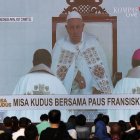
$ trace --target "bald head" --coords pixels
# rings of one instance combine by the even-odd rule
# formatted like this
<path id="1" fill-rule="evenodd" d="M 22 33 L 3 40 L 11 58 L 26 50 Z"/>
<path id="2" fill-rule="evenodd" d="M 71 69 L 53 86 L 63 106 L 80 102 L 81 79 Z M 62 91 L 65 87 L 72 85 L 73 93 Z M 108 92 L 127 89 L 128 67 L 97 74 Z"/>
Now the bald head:
<path id="1" fill-rule="evenodd" d="M 49 67 L 50 67 L 52 62 L 51 55 L 48 50 L 44 49 L 39 49 L 35 51 L 33 58 L 33 65 L 35 66 L 39 64 L 44 64 L 48 66 Z"/>

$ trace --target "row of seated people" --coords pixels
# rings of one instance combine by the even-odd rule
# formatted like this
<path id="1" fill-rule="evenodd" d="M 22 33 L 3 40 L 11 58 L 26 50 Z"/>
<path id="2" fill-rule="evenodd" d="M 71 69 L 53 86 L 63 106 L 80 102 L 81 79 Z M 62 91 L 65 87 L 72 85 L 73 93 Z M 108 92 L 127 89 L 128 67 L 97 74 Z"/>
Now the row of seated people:
<path id="1" fill-rule="evenodd" d="M 18 120 L 16 116 L 10 117 L 8 117 L 8 116 L 4 118 L 3 123 L 4 127 L 0 131 L 0 140 L 139 140 L 140 138 L 140 112 L 135 115 L 130 116 L 130 122 L 129 127 L 125 121 L 121 120 L 117 122 L 110 126 L 108 125 L 109 121 L 109 116 L 102 114 L 98 114 L 98 115 L 94 122 L 94 126 L 90 127 L 86 125 L 86 117 L 82 114 L 80 114 L 76 116 L 73 115 L 69 117 L 68 121 L 65 124 L 61 119 L 61 112 L 58 110 L 51 110 L 48 115 L 43 113 L 40 117 L 41 122 L 37 124 L 33 124 L 28 118 L 24 117 L 23 117 Z"/>

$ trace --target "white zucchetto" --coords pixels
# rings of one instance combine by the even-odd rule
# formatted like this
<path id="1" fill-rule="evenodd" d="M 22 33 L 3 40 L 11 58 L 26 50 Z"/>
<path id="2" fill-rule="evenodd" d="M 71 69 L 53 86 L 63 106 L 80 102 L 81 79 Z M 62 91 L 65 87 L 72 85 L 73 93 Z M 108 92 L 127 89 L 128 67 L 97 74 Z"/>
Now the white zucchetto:
<path id="1" fill-rule="evenodd" d="M 67 18 L 67 20 L 74 18 L 77 18 L 82 19 L 82 16 L 76 11 L 71 11 L 73 12 L 68 13 Z"/>

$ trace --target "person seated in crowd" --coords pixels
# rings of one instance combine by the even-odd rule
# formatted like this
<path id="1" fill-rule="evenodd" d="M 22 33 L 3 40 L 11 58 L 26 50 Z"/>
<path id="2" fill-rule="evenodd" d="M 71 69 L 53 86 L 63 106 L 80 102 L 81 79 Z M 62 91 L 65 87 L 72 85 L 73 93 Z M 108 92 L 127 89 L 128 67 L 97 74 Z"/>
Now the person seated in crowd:
<path id="1" fill-rule="evenodd" d="M 95 124 L 95 132 L 94 136 L 95 136 L 101 140 L 111 140 L 111 138 L 109 134 L 108 135 L 107 130 L 106 123 L 104 122 L 103 115 L 104 117 L 103 113 L 101 116 L 96 119 Z"/>
<path id="2" fill-rule="evenodd" d="M 33 66 L 29 73 L 25 75 L 21 78 L 17 84 L 13 93 L 14 95 L 18 94 L 23 95 L 42 95 L 59 94 L 68 94 L 65 88 L 62 83 L 57 77 L 53 75 L 50 69 L 50 68 L 52 61 L 51 55 L 48 50 L 44 49 L 39 49 L 35 51 L 33 57 Z M 33 122 L 39 122 L 40 115 L 48 112 L 48 111 L 44 109 L 40 110 L 31 110 L 25 109 L 27 110 L 17 111 L 7 111 L 7 116 L 12 116 L 14 115 L 18 117 L 18 118 L 22 117 L 26 117 L 32 119 Z M 69 115 L 69 111 L 67 111 L 63 110 L 62 112 L 64 121 L 66 121 Z"/>
<path id="3" fill-rule="evenodd" d="M 128 130 L 128 126 L 129 127 L 127 123 L 123 120 L 119 120 L 118 123 L 119 127 L 120 125 L 121 133 L 121 139 L 124 139 L 126 135 L 126 130 Z"/>
<path id="4" fill-rule="evenodd" d="M 71 129 L 67 130 L 67 128 L 66 123 L 65 123 L 62 121 L 60 121 L 59 125 L 59 129 L 61 129 L 62 133 L 64 130 L 66 135 L 69 134 L 70 138 L 70 139 L 75 140 L 77 139 L 77 133 L 75 129 Z"/>
<path id="5" fill-rule="evenodd" d="M 30 124 L 30 120 L 27 118 L 23 117 L 19 119 L 19 130 L 13 133 L 12 136 L 13 140 L 18 140 L 16 139 L 20 136 L 25 136 L 25 135 L 24 131 L 25 133 L 25 128 Z"/>
<path id="6" fill-rule="evenodd" d="M 12 134 L 4 132 L 5 133 L 1 133 L 0 136 L 0 140 L 14 140 L 12 138 Z"/>
<path id="7" fill-rule="evenodd" d="M 36 125 L 38 132 L 39 136 L 43 130 L 44 130 L 48 127 L 50 127 L 50 123 L 48 121 L 48 115 L 46 114 L 42 114 L 40 117 L 41 122 L 40 123 Z"/>
<path id="8" fill-rule="evenodd" d="M 130 118 L 130 123 L 129 121 L 130 129 L 129 128 L 126 132 L 126 134 L 132 133 L 136 128 L 136 126 L 135 119 L 136 115 L 131 115 Z"/>
<path id="9" fill-rule="evenodd" d="M 26 140 L 25 136 L 20 136 L 16 139 L 19 140 Z"/>
<path id="10" fill-rule="evenodd" d="M 125 139 L 123 140 L 140 140 L 140 113 L 139 111 L 136 115 L 135 120 L 136 129 L 130 133 L 126 135 Z"/>
<path id="11" fill-rule="evenodd" d="M 86 118 L 83 114 L 79 114 L 76 118 L 76 129 L 75 127 L 77 134 L 77 139 L 80 140 L 84 139 L 87 140 L 90 138 L 90 129 L 87 125 L 86 127 Z"/>
<path id="12" fill-rule="evenodd" d="M 66 128 L 69 134 L 73 139 L 77 139 L 77 133 L 75 129 L 76 125 L 76 116 L 75 115 L 71 115 L 68 119 L 68 120 L 66 124 Z"/>
<path id="13" fill-rule="evenodd" d="M 107 132 L 110 136 L 110 131 L 111 129 L 109 125 L 109 116 L 107 115 L 103 115 L 103 120 L 105 124 L 107 129 Z"/>
<path id="14" fill-rule="evenodd" d="M 140 92 L 140 49 L 136 49 L 138 50 L 135 50 L 132 56 L 132 69 L 129 70 L 127 76 L 119 81 L 117 83 L 113 91 L 113 94 L 139 94 Z M 135 114 L 140 110 L 134 109 L 117 109 L 113 110 L 108 110 L 108 115 L 110 116 L 110 120 L 113 121 L 123 120 L 127 122 L 129 122 L 129 117 L 134 114 Z"/>
<path id="15" fill-rule="evenodd" d="M 4 127 L 3 131 L 6 133 L 12 134 L 13 133 L 12 128 L 12 119 L 11 118 L 7 116 L 7 117 L 4 118 L 3 123 Z"/>
<path id="16" fill-rule="evenodd" d="M 107 130 L 107 133 L 110 134 L 110 126 L 108 125 L 109 123 L 109 116 L 107 115 L 105 115 L 101 113 L 99 113 L 94 121 L 94 124 L 91 128 L 91 132 L 93 136 L 95 133 L 95 125 L 97 121 L 101 119 L 102 120 L 105 122 Z"/>
<path id="17" fill-rule="evenodd" d="M 111 127 L 111 133 L 110 131 L 111 139 L 114 140 L 121 140 L 121 127 L 117 124 L 119 123 L 114 123 Z"/>
<path id="18" fill-rule="evenodd" d="M 61 117 L 61 112 L 58 110 L 51 110 L 48 114 L 49 117 L 50 127 L 49 127 L 42 131 L 40 136 L 40 140 L 72 140 L 72 139 L 68 133 L 65 126 L 65 130 L 64 127 L 62 126 L 62 122 L 60 125 Z"/>
<path id="19" fill-rule="evenodd" d="M 11 117 L 12 121 L 12 131 L 15 132 L 19 129 L 19 121 L 17 117 L 15 116 L 13 116 Z"/>
<path id="20" fill-rule="evenodd" d="M 75 115 L 71 115 L 68 119 L 67 123 L 66 124 L 67 130 L 74 129 L 75 129 L 76 123 L 76 116 Z"/>
<path id="21" fill-rule="evenodd" d="M 38 140 L 39 134 L 38 136 L 38 131 L 35 125 L 33 124 L 29 124 L 25 129 L 25 136 L 26 140 Z"/>
<path id="22" fill-rule="evenodd" d="M 77 139 L 77 133 L 75 129 L 76 125 L 76 116 L 75 115 L 71 115 L 68 119 L 68 120 L 66 124 L 66 128 L 69 134 L 73 139 Z"/>

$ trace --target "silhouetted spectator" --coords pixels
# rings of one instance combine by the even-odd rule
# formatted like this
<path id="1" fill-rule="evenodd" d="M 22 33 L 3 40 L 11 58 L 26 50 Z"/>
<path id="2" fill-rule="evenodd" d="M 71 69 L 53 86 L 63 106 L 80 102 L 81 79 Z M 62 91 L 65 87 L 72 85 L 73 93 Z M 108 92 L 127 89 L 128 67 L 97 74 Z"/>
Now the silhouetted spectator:
<path id="1" fill-rule="evenodd" d="M 71 129 L 75 129 L 76 123 L 76 116 L 75 115 L 71 115 L 68 119 L 67 123 L 66 124 L 67 130 Z"/>
<path id="2" fill-rule="evenodd" d="M 16 139 L 19 140 L 26 140 L 25 136 L 20 136 Z"/>
<path id="3" fill-rule="evenodd" d="M 7 133 L 12 134 L 12 119 L 9 117 L 5 117 L 3 121 L 4 128 L 4 132 Z"/>
<path id="4" fill-rule="evenodd" d="M 75 128 L 76 126 L 76 116 L 75 115 L 71 115 L 68 119 L 67 124 L 66 122 L 66 127 L 69 134 L 73 139 L 77 139 L 77 133 Z"/>
<path id="5" fill-rule="evenodd" d="M 130 129 L 125 132 L 127 133 L 131 133 L 135 130 L 136 126 L 135 119 L 136 115 L 131 115 L 130 117 L 130 121 L 129 126 L 130 124 Z"/>
<path id="6" fill-rule="evenodd" d="M 86 117 L 82 114 L 81 114 L 77 116 L 76 119 L 76 125 L 77 139 L 79 140 L 83 139 L 88 140 L 90 137 L 90 128 L 86 126 Z"/>
<path id="7" fill-rule="evenodd" d="M 19 136 L 25 136 L 24 132 L 26 127 L 30 124 L 30 120 L 27 118 L 23 117 L 19 119 L 19 125 L 20 129 L 18 131 L 14 132 L 12 138 L 14 139 L 12 140 L 16 140 Z"/>
<path id="8" fill-rule="evenodd" d="M 109 122 L 109 116 L 107 115 L 103 115 L 103 118 L 102 118 L 105 123 L 107 129 L 107 133 L 110 134 L 110 131 L 111 129 L 109 125 L 108 126 Z"/>
<path id="9" fill-rule="evenodd" d="M 25 128 L 25 136 L 26 140 L 38 140 L 38 131 L 35 125 L 31 124 L 29 125 Z"/>
<path id="10" fill-rule="evenodd" d="M 62 126 L 59 126 L 61 118 L 61 112 L 58 110 L 51 110 L 48 115 L 49 117 L 49 121 L 51 126 L 48 128 L 47 128 L 43 131 L 42 132 L 40 136 L 40 140 L 70 140 L 71 138 L 66 130 L 67 129 L 62 129 Z"/>
<path id="11" fill-rule="evenodd" d="M 121 133 L 121 139 L 124 140 L 126 136 L 126 131 L 128 128 L 128 127 L 126 122 L 122 120 L 119 120 L 118 123 L 119 127 L 120 125 Z"/>
<path id="12" fill-rule="evenodd" d="M 0 134 L 0 140 L 12 140 L 12 135 L 9 133 L 4 133 L 6 132 Z"/>
<path id="13" fill-rule="evenodd" d="M 126 136 L 124 140 L 140 140 L 140 113 L 139 111 L 136 115 L 135 119 L 136 125 L 136 129 L 131 133 Z"/>
<path id="14" fill-rule="evenodd" d="M 95 122 L 95 136 L 101 140 L 111 140 L 110 136 L 108 135 L 106 125 L 103 119 L 103 114 L 102 116 L 98 118 L 98 116 Z"/>
<path id="15" fill-rule="evenodd" d="M 112 125 L 111 128 L 111 139 L 114 140 L 121 140 L 121 129 L 119 125 L 117 124 L 119 123 L 116 123 Z"/>
<path id="16" fill-rule="evenodd" d="M 17 117 L 15 116 L 13 116 L 11 117 L 12 121 L 12 131 L 15 132 L 19 129 L 19 121 Z"/>

